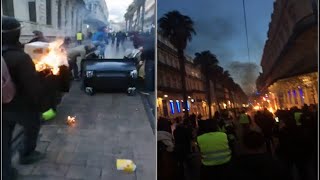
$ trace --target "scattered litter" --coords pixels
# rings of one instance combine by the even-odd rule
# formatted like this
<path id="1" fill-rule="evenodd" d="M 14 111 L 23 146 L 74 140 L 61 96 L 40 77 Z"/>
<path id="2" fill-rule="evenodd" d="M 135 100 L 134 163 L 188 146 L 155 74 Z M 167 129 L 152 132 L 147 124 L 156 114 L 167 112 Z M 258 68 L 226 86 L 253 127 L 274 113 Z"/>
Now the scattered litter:
<path id="1" fill-rule="evenodd" d="M 117 159 L 116 166 L 117 166 L 117 170 L 125 171 L 126 172 L 131 173 L 135 171 L 136 167 L 136 166 L 132 160 L 126 159 Z"/>
<path id="2" fill-rule="evenodd" d="M 71 117 L 73 116 L 68 116 L 67 120 L 67 124 L 70 126 L 74 125 L 76 121 L 76 118 L 75 120 L 76 116 Z"/>

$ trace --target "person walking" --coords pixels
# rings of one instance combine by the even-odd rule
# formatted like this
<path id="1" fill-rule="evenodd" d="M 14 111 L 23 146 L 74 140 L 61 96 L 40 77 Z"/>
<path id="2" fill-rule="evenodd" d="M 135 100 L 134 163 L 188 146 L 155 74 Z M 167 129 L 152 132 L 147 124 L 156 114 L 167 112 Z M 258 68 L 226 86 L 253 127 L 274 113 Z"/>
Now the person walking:
<path id="1" fill-rule="evenodd" d="M 41 109 L 41 103 L 43 95 L 43 88 L 40 82 L 40 79 L 35 69 L 35 66 L 30 56 L 25 53 L 19 40 L 22 26 L 14 17 L 2 17 L 2 54 L 9 71 L 16 90 L 14 97 L 9 103 L 2 103 L 2 176 L 4 180 L 11 180 L 16 178 L 17 174 L 17 170 L 13 169 L 11 163 L 11 141 L 14 128 L 17 123 L 23 127 L 24 138 L 19 150 L 19 164 L 32 164 L 44 158 L 44 154 L 36 150 L 37 143 L 40 127 L 40 113 L 46 109 Z"/>

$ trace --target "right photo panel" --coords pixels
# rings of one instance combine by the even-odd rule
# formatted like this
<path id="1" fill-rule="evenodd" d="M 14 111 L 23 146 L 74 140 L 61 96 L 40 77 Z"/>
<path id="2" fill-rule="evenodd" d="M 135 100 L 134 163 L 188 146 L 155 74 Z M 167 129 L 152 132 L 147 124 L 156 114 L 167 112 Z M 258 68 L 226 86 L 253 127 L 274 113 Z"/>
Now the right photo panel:
<path id="1" fill-rule="evenodd" d="M 204 0 L 200 2 L 189 0 L 177 0 L 173 1 L 157 1 L 157 132 L 157 180 L 228 180 L 232 179 L 297 180 L 317 180 L 317 168 L 318 86 L 318 15 L 318 1 L 314 0 L 305 1 L 289 0 L 260 1 L 246 0 L 233 1 L 229 0 L 219 1 Z"/>

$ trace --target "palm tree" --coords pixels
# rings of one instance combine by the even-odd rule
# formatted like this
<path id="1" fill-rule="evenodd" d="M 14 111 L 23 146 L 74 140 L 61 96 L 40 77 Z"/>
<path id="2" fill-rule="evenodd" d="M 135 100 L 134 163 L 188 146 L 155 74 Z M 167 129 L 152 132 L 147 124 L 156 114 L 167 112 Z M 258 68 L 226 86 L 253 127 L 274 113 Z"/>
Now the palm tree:
<path id="1" fill-rule="evenodd" d="M 187 109 L 187 99 L 188 101 L 187 94 L 185 76 L 186 75 L 185 68 L 185 64 L 184 49 L 186 48 L 188 41 L 192 41 L 192 35 L 195 35 L 196 33 L 194 29 L 194 24 L 190 17 L 181 14 L 180 12 L 176 11 L 172 11 L 167 13 L 162 17 L 158 20 L 159 26 L 159 33 L 164 37 L 168 39 L 173 46 L 177 49 L 180 69 L 180 73 L 182 84 L 183 105 L 184 109 Z M 185 111 L 185 116 L 188 116 L 188 111 Z"/>
<path id="2" fill-rule="evenodd" d="M 213 81 L 214 90 L 215 94 L 217 94 L 217 86 L 218 78 L 219 80 L 222 76 L 223 72 L 224 71 L 222 67 L 218 65 L 214 65 L 216 66 L 213 66 L 210 73 Z M 221 111 L 219 98 L 216 96 L 216 103 L 218 107 L 218 110 Z"/>
<path id="3" fill-rule="evenodd" d="M 215 66 L 219 63 L 218 58 L 217 60 L 216 55 L 212 54 L 211 52 L 207 50 L 200 53 L 195 53 L 195 57 L 194 62 L 196 65 L 200 65 L 201 67 L 202 72 L 204 72 L 205 79 L 206 85 L 206 89 L 208 102 L 209 108 L 209 118 L 213 117 L 212 116 L 211 105 L 211 97 L 210 78 L 210 73 L 214 67 Z"/>
<path id="4" fill-rule="evenodd" d="M 128 15 L 126 15 L 128 19 L 129 32 L 130 31 L 131 31 L 133 20 L 133 16 L 136 10 L 136 5 L 134 3 L 134 2 L 132 3 L 128 6 L 126 14 Z"/>

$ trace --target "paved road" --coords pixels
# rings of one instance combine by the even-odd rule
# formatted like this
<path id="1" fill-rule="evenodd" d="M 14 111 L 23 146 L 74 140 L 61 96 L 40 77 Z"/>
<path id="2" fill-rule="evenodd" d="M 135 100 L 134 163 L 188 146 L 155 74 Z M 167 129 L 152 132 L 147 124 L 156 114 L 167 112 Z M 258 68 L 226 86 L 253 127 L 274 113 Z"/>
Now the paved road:
<path id="1" fill-rule="evenodd" d="M 31 165 L 26 165 L 22 166 L 17 164 L 17 157 L 14 157 L 14 164 L 18 169 L 22 180 L 70 180 L 74 179 L 89 180 L 106 180 L 110 179 L 125 180 L 152 180 L 156 175 L 156 164 L 155 147 L 156 141 L 144 105 L 140 96 L 128 96 L 124 93 L 115 93 L 97 94 L 94 96 L 86 96 L 80 89 L 78 82 L 74 82 L 70 92 L 64 96 L 63 100 L 58 110 L 57 118 L 42 126 L 39 139 L 38 150 L 46 153 L 47 157 L 38 163 Z M 136 163 L 137 168 L 135 173 L 129 174 L 116 170 L 115 162 L 117 158 L 131 159 Z M 76 116 L 77 121 L 75 127 L 71 127 L 66 124 L 67 115 Z"/>

